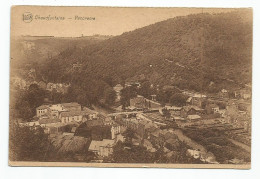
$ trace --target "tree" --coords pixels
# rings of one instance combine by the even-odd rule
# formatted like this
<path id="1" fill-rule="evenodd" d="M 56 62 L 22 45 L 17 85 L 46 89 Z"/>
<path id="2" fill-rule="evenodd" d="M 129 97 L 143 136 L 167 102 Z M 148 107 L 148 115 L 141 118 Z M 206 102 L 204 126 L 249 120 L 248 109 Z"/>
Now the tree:
<path id="1" fill-rule="evenodd" d="M 165 108 L 163 108 L 162 111 L 163 114 L 162 115 L 167 119 L 168 119 L 172 116 L 171 115 L 170 111 Z"/>
<path id="2" fill-rule="evenodd" d="M 150 98 L 151 93 L 152 95 L 151 89 L 151 85 L 149 81 L 146 81 L 142 83 L 140 89 L 138 90 L 138 94 L 139 94 L 147 98 Z"/>
<path id="3" fill-rule="evenodd" d="M 172 95 L 170 99 L 170 103 L 173 105 L 180 106 L 182 106 L 186 104 L 187 96 L 180 93 L 175 93 L 177 94 Z"/>
<path id="4" fill-rule="evenodd" d="M 113 148 L 113 153 L 111 156 L 111 160 L 115 163 L 153 163 L 154 161 L 153 157 L 154 158 L 152 153 L 148 151 L 147 150 L 145 147 L 141 146 L 130 146 L 126 143 L 119 141 Z"/>
<path id="5" fill-rule="evenodd" d="M 19 118 L 23 118 L 24 120 L 29 121 L 35 114 L 36 108 L 41 105 L 42 105 L 47 94 L 45 90 L 40 89 L 37 84 L 33 84 L 31 85 L 30 85 L 29 89 L 22 92 L 19 91 L 17 95 L 16 93 L 17 98 L 15 102 L 15 110 L 17 111 L 18 115 L 17 117 Z"/>
<path id="6" fill-rule="evenodd" d="M 130 105 L 130 99 L 136 97 L 137 95 L 136 88 L 132 86 L 128 87 L 126 87 L 122 89 L 120 93 L 121 93 L 121 97 L 120 101 L 123 107 L 124 108 Z"/>
<path id="7" fill-rule="evenodd" d="M 27 127 L 21 127 L 16 123 L 12 122 L 10 125 L 10 141 L 9 145 L 10 151 L 10 160 L 15 161 L 45 161 L 47 158 L 48 150 L 48 146 L 49 148 L 50 144 L 48 140 L 48 135 L 44 133 L 43 129 L 40 127 L 31 128 L 26 126 Z"/>
<path id="8" fill-rule="evenodd" d="M 116 97 L 116 92 L 112 89 L 114 88 L 109 87 L 107 88 L 105 88 L 104 92 L 103 96 L 104 94 L 104 99 L 106 104 L 109 105 L 110 105 L 114 104 Z"/>
<path id="9" fill-rule="evenodd" d="M 123 132 L 123 137 L 124 135 L 126 139 L 126 143 L 132 144 L 132 139 L 135 138 L 135 133 L 132 129 L 128 128 L 127 127 L 126 131 Z"/>

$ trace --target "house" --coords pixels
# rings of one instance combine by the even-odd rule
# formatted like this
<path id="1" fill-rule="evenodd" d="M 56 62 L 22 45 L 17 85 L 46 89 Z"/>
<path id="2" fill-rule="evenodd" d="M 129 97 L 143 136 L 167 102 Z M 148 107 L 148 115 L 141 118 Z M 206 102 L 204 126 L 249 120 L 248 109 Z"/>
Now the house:
<path id="1" fill-rule="evenodd" d="M 83 123 L 77 128 L 75 132 L 75 136 L 80 136 L 88 138 L 90 138 L 93 140 L 100 141 L 104 139 L 112 139 L 114 140 L 118 134 L 120 134 L 121 131 L 121 127 L 117 125 L 112 126 L 104 125 L 103 124 L 102 120 L 100 120 L 96 119 L 98 120 L 93 120 L 87 121 Z"/>
<path id="2" fill-rule="evenodd" d="M 42 105 L 36 108 L 36 116 L 39 117 L 43 115 L 46 115 L 48 113 L 49 105 Z"/>
<path id="3" fill-rule="evenodd" d="M 49 111 L 49 115 L 52 117 L 59 118 L 59 115 L 61 112 L 68 111 L 68 110 L 64 108 L 65 107 L 60 104 L 52 104 L 54 105 L 50 105 L 48 109 Z"/>
<path id="4" fill-rule="evenodd" d="M 81 65 L 78 61 L 76 64 L 75 62 L 72 66 L 74 71 L 75 70 L 79 70 L 82 66 L 82 63 Z"/>
<path id="5" fill-rule="evenodd" d="M 83 107 L 83 111 L 87 113 L 88 113 L 88 119 L 91 120 L 99 118 L 98 117 L 98 112 L 97 112 L 86 107 Z"/>
<path id="6" fill-rule="evenodd" d="M 204 108 L 204 106 L 206 102 L 206 97 L 207 96 L 198 94 L 193 96 L 192 95 L 191 104 L 192 105 L 193 105 L 197 106 L 201 108 Z"/>
<path id="7" fill-rule="evenodd" d="M 156 99 L 157 95 L 153 94 L 155 95 L 151 95 L 151 99 L 154 101 L 156 101 Z"/>
<path id="8" fill-rule="evenodd" d="M 189 115 L 195 115 L 195 114 L 199 115 L 204 113 L 204 110 L 196 106 L 183 106 L 180 112 L 180 116 L 183 118 L 185 118 Z"/>
<path id="9" fill-rule="evenodd" d="M 219 91 L 218 96 L 221 98 L 228 98 L 229 96 L 228 91 L 225 89 L 223 89 Z"/>
<path id="10" fill-rule="evenodd" d="M 197 150 L 188 149 L 187 152 L 187 154 L 191 156 L 196 159 L 199 159 L 201 156 L 201 152 Z"/>
<path id="11" fill-rule="evenodd" d="M 56 90 L 56 92 L 63 93 L 67 93 L 68 89 L 70 85 L 71 84 L 66 84 L 56 83 L 58 84 L 54 83 L 47 83 L 46 90 L 51 91 Z"/>
<path id="12" fill-rule="evenodd" d="M 40 125 L 39 121 L 32 121 L 30 122 L 20 122 L 19 125 L 22 126 L 35 127 Z"/>
<path id="13" fill-rule="evenodd" d="M 60 118 L 60 114 L 63 112 L 76 111 L 81 111 L 81 105 L 77 103 L 73 102 L 75 103 L 65 103 L 49 105 L 42 105 L 36 108 L 36 116 L 40 118 L 41 116 L 46 115 L 44 116 L 49 116 L 51 118 Z"/>
<path id="14" fill-rule="evenodd" d="M 98 155 L 104 157 L 106 157 L 113 153 L 114 140 L 105 139 L 101 141 L 98 141 L 92 140 L 89 147 L 89 151 L 93 152 Z"/>
<path id="15" fill-rule="evenodd" d="M 121 129 L 120 125 L 114 124 L 111 126 L 111 138 L 114 139 L 115 139 L 117 134 L 120 134 L 121 130 Z"/>
<path id="16" fill-rule="evenodd" d="M 148 109 L 155 108 L 153 109 L 159 108 L 157 109 L 161 108 L 161 104 L 157 102 L 147 99 L 140 95 L 137 96 L 137 97 L 130 99 L 130 106 L 138 109 Z"/>
<path id="17" fill-rule="evenodd" d="M 116 144 L 118 141 L 124 142 L 125 141 L 125 137 L 121 134 L 117 134 L 115 138 L 115 139 Z"/>
<path id="18" fill-rule="evenodd" d="M 192 97 L 188 97 L 188 99 L 186 101 L 187 105 L 191 105 Z"/>
<path id="19" fill-rule="evenodd" d="M 220 110 L 218 105 L 216 104 L 207 104 L 206 106 L 206 110 L 207 114 L 214 114 L 219 113 L 219 109 Z"/>
<path id="20" fill-rule="evenodd" d="M 84 122 L 89 120 L 90 118 L 92 121 L 93 117 L 93 113 L 92 113 L 89 111 L 79 111 L 75 110 L 77 111 L 64 111 L 60 113 L 59 118 L 60 119 L 62 123 L 75 122 Z"/>
<path id="21" fill-rule="evenodd" d="M 66 126 L 62 123 L 54 121 L 46 121 L 49 123 L 41 123 L 40 121 L 41 126 L 44 128 L 44 132 L 48 134 L 60 134 L 66 131 L 64 131 L 64 126 Z"/>
<path id="22" fill-rule="evenodd" d="M 170 111 L 171 116 L 180 116 L 180 114 L 182 107 L 173 106 L 167 105 L 166 104 L 165 108 Z"/>

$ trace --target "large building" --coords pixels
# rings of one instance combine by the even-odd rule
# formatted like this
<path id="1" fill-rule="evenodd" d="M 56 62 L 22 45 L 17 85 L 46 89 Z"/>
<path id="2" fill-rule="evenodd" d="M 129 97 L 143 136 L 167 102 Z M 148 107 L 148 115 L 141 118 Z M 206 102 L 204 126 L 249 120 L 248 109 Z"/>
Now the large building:
<path id="1" fill-rule="evenodd" d="M 36 108 L 36 116 L 40 119 L 38 120 L 44 119 L 48 121 L 49 120 L 55 119 L 59 119 L 60 122 L 65 123 L 75 122 L 79 122 L 96 119 L 98 114 L 97 112 L 92 110 L 85 107 L 82 109 L 81 105 L 77 103 L 73 102 L 71 103 L 65 103 L 49 105 L 42 105 Z"/>

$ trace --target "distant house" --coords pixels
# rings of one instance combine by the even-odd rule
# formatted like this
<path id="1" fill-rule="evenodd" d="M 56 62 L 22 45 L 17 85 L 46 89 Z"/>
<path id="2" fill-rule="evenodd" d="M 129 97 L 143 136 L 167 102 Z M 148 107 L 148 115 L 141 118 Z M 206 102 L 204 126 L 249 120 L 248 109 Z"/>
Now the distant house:
<path id="1" fill-rule="evenodd" d="M 225 98 L 229 97 L 228 91 L 225 89 L 221 89 L 223 90 L 219 91 L 218 96 L 221 98 Z"/>
<path id="2" fill-rule="evenodd" d="M 151 95 L 152 100 L 155 101 L 156 101 L 156 96 L 158 95 L 153 94 L 155 95 Z"/>
<path id="3" fill-rule="evenodd" d="M 180 116 L 183 118 L 185 118 L 189 115 L 195 115 L 195 114 L 199 115 L 205 112 L 204 111 L 204 110 L 196 106 L 183 106 L 180 112 Z"/>
<path id="4" fill-rule="evenodd" d="M 191 103 L 190 101 L 191 105 L 192 105 L 199 106 L 197 107 L 203 108 L 206 101 L 206 96 L 201 94 L 194 94 L 191 99 Z"/>
<path id="5" fill-rule="evenodd" d="M 180 116 L 180 114 L 182 107 L 179 107 L 166 105 L 165 108 L 170 111 L 172 117 L 173 116 Z"/>
<path id="6" fill-rule="evenodd" d="M 197 150 L 188 149 L 187 152 L 187 154 L 191 156 L 196 159 L 200 159 L 201 155 L 201 152 Z"/>
<path id="7" fill-rule="evenodd" d="M 96 119 L 98 120 L 93 120 L 87 121 L 83 123 L 76 129 L 75 134 L 76 136 L 80 136 L 90 138 L 93 140 L 100 141 L 104 139 L 116 139 L 117 137 L 121 132 L 121 126 L 114 124 L 110 126 L 111 125 L 103 125 L 103 124 L 102 120 Z"/>
<path id="8" fill-rule="evenodd" d="M 39 124 L 42 126 L 46 126 L 46 124 L 57 123 L 61 122 L 60 121 L 59 119 L 55 118 L 49 118 L 48 116 L 44 116 L 40 119 L 39 120 Z"/>
<path id="9" fill-rule="evenodd" d="M 60 118 L 62 123 L 67 123 L 72 122 L 76 121 L 74 122 L 79 122 L 83 121 L 83 118 L 88 114 L 83 113 L 85 112 L 79 111 L 65 111 L 67 112 L 62 112 L 60 113 L 60 117 L 58 118 Z"/>
<path id="10" fill-rule="evenodd" d="M 40 125 L 39 121 L 32 121 L 30 122 L 20 122 L 19 125 L 22 126 L 35 127 Z"/>
<path id="11" fill-rule="evenodd" d="M 51 91 L 55 90 L 60 93 L 67 93 L 68 89 L 70 85 L 70 84 L 53 83 L 47 83 L 46 88 L 46 90 Z"/>
<path id="12" fill-rule="evenodd" d="M 81 63 L 77 62 L 78 63 L 74 63 L 73 66 L 72 64 L 73 70 L 77 70 L 81 69 L 82 65 Z"/>
<path id="13" fill-rule="evenodd" d="M 210 104 L 206 105 L 206 110 L 207 114 L 214 114 L 219 113 L 219 109 L 220 110 L 218 105 L 214 104 Z"/>
<path id="14" fill-rule="evenodd" d="M 61 112 L 59 116 L 59 119 L 60 117 L 62 123 L 66 123 L 75 121 L 76 122 L 84 122 L 90 120 L 96 119 L 97 117 L 97 113 L 92 110 L 85 108 L 84 109 L 83 111 L 73 108 L 75 110 L 65 111 Z"/>
<path id="15" fill-rule="evenodd" d="M 114 124 L 111 126 L 111 138 L 114 139 L 116 138 L 116 135 L 120 134 L 121 130 L 121 129 L 120 125 Z"/>
<path id="16" fill-rule="evenodd" d="M 137 108 L 138 109 L 150 109 L 155 108 L 153 109 L 159 108 L 157 109 L 161 108 L 161 104 L 157 102 L 147 99 L 140 95 L 137 96 L 137 97 L 130 99 L 130 106 L 133 107 Z"/>
<path id="17" fill-rule="evenodd" d="M 187 119 L 191 122 L 197 121 L 201 119 L 201 116 L 194 114 L 196 115 L 189 115 L 188 114 Z"/>
<path id="18" fill-rule="evenodd" d="M 113 153 L 114 140 L 105 139 L 101 141 L 98 141 L 92 140 L 89 147 L 89 151 L 93 152 L 100 156 L 105 157 L 106 157 Z"/>
<path id="19" fill-rule="evenodd" d="M 75 122 L 79 122 L 96 119 L 98 114 L 97 112 L 85 107 L 81 111 L 81 105 L 77 103 L 73 102 L 71 103 L 65 103 L 49 105 L 42 105 L 36 108 L 36 116 L 41 119 L 42 118 L 58 119 L 63 123 Z"/>
<path id="20" fill-rule="evenodd" d="M 39 117 L 45 115 L 47 114 L 45 113 L 47 113 L 49 109 L 49 105 L 42 105 L 36 108 L 36 116 Z"/>

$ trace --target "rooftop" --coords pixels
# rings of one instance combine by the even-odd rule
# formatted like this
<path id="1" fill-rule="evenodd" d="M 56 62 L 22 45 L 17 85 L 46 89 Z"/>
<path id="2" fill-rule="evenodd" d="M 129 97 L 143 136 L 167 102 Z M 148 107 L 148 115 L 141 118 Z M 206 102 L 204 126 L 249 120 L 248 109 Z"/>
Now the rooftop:
<path id="1" fill-rule="evenodd" d="M 90 146 L 89 145 L 89 150 L 96 151 L 94 150 L 99 150 L 100 147 L 112 147 L 114 143 L 114 140 L 104 139 L 102 141 L 98 141 L 92 140 Z"/>
<path id="2" fill-rule="evenodd" d="M 88 111 L 63 111 L 65 112 L 61 112 L 60 116 L 61 114 L 61 117 L 67 117 L 78 116 L 82 116 L 91 114 L 93 114 Z"/>
<path id="3" fill-rule="evenodd" d="M 194 119 L 198 119 L 202 118 L 198 115 L 188 115 L 187 118 L 192 120 Z"/>
<path id="4" fill-rule="evenodd" d="M 41 118 L 43 119 L 39 119 L 39 123 L 42 124 L 56 123 L 60 122 L 60 120 L 56 118 L 50 119 L 52 118 Z"/>
<path id="5" fill-rule="evenodd" d="M 45 109 L 49 108 L 49 105 L 42 105 L 36 108 L 37 110 L 41 109 Z"/>

